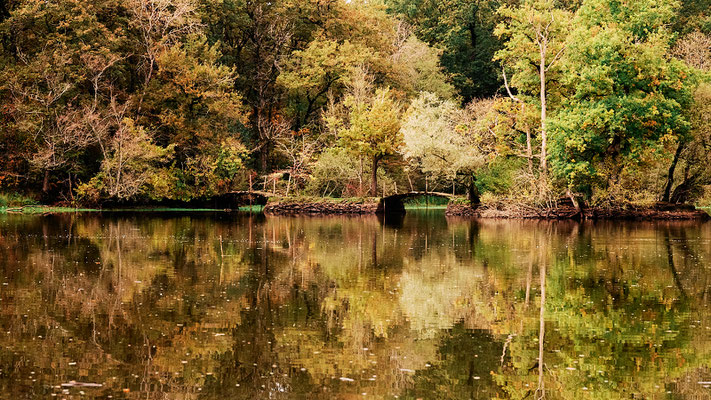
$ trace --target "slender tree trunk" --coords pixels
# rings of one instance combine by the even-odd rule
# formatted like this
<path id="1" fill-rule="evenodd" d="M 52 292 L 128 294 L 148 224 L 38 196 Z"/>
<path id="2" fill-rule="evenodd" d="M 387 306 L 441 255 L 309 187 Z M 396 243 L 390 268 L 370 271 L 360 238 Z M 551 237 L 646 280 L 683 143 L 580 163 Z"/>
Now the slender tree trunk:
<path id="1" fill-rule="evenodd" d="M 363 196 L 363 175 L 364 167 L 363 158 L 362 155 L 359 159 L 359 164 L 360 166 L 358 178 L 359 180 L 359 196 Z"/>
<path id="2" fill-rule="evenodd" d="M 69 196 L 71 197 L 72 202 L 74 202 L 73 188 L 72 181 L 72 175 L 70 171 L 68 174 Z"/>
<path id="3" fill-rule="evenodd" d="M 372 169 L 371 190 L 371 196 L 373 197 L 377 197 L 377 171 L 379 159 L 377 156 L 374 156 L 372 160 Z"/>
<path id="4" fill-rule="evenodd" d="M 576 199 L 574 195 L 570 190 L 571 189 L 567 189 L 566 192 L 567 195 L 571 201 L 574 207 L 578 213 L 582 213 L 582 209 L 580 204 L 578 200 Z"/>
<path id="5" fill-rule="evenodd" d="M 526 128 L 526 134 L 527 154 L 528 166 L 529 174 L 533 176 L 533 156 L 531 140 L 531 134 L 530 129 L 527 125 Z"/>
<path id="6" fill-rule="evenodd" d="M 268 155 L 268 145 L 265 143 L 263 147 L 260 152 L 260 170 L 265 174 L 267 173 Z"/>
<path id="7" fill-rule="evenodd" d="M 545 310 L 546 288 L 546 267 L 545 262 L 541 262 L 540 272 L 540 291 L 541 289 L 539 324 L 539 342 L 538 371 L 539 375 L 538 380 L 538 387 L 536 391 L 537 394 L 536 399 L 542 399 L 545 397 L 544 376 L 544 348 L 545 326 Z"/>
<path id="8" fill-rule="evenodd" d="M 672 273 L 672 276 L 682 298 L 687 298 L 687 295 L 679 277 L 679 274 L 677 270 L 675 265 L 673 251 L 670 238 L 670 232 L 667 230 L 665 233 L 665 241 L 667 252 L 668 264 L 670 269 Z"/>
<path id="9" fill-rule="evenodd" d="M 684 142 L 680 142 L 677 148 L 675 153 L 671 164 L 669 168 L 667 180 L 664 192 L 661 200 L 664 202 L 669 202 L 670 200 L 672 188 L 673 187 L 675 170 L 677 165 L 684 146 Z"/>
<path id="10" fill-rule="evenodd" d="M 290 172 L 288 181 L 286 191 L 285 196 L 288 197 L 290 189 L 292 179 L 293 171 L 294 173 L 293 167 L 292 170 Z"/>
<path id="11" fill-rule="evenodd" d="M 525 307 L 528 308 L 530 299 L 531 286 L 532 282 L 532 277 L 533 263 L 530 259 L 529 262 L 528 269 L 526 279 L 525 301 Z"/>
<path id="12" fill-rule="evenodd" d="M 45 169 L 44 174 L 42 190 L 42 191 L 45 195 L 49 190 L 49 170 L 47 169 Z"/>
<path id="13" fill-rule="evenodd" d="M 547 50 L 545 40 L 540 47 L 540 54 L 541 58 L 540 63 L 540 85 L 541 115 L 541 156 L 540 163 L 541 173 L 545 176 L 547 168 L 547 133 L 546 118 L 547 112 L 546 79 L 546 59 L 545 55 Z"/>
<path id="14" fill-rule="evenodd" d="M 526 158 L 527 156 L 529 174 L 533 176 L 533 159 L 532 140 L 530 127 L 527 122 L 525 125 L 526 141 Z M 521 114 L 524 119 L 525 117 L 526 103 L 521 103 Z"/>

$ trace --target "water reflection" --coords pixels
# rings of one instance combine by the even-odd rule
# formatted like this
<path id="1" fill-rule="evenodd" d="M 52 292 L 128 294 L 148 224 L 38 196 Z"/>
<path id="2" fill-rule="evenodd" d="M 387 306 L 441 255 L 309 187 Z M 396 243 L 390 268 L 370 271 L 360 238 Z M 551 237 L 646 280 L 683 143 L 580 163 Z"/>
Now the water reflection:
<path id="1" fill-rule="evenodd" d="M 437 398 L 441 399 L 706 398 L 711 394 L 711 324 L 708 304 L 711 233 L 710 224 L 656 223 L 643 224 L 447 220 L 441 213 L 412 213 L 397 221 L 373 217 L 269 218 L 246 214 L 96 214 L 41 217 L 0 216 L 0 390 L 7 396 L 31 397 L 196 398 Z"/>

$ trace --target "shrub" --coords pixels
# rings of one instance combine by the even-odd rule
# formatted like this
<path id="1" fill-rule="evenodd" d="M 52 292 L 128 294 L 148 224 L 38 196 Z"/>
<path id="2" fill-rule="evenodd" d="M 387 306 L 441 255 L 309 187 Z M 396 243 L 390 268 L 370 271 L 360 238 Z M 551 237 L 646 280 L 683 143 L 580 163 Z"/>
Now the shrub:
<path id="1" fill-rule="evenodd" d="M 0 208 L 11 207 L 17 207 L 38 204 L 37 200 L 15 193 L 0 193 Z"/>

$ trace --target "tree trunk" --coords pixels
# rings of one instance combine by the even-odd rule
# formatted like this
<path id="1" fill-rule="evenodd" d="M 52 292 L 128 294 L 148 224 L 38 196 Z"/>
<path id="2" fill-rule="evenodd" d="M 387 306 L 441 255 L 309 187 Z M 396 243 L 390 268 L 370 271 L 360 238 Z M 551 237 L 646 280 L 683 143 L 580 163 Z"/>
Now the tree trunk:
<path id="1" fill-rule="evenodd" d="M 545 55 L 547 50 L 545 41 L 544 41 L 540 50 L 541 59 L 540 64 L 540 89 L 541 111 L 541 154 L 540 165 L 541 173 L 545 176 L 547 168 L 547 132 L 546 123 L 547 107 L 546 84 L 546 59 Z"/>
<path id="2" fill-rule="evenodd" d="M 292 179 L 292 175 L 293 175 L 294 170 L 292 167 L 292 171 L 291 169 L 289 176 L 286 190 L 285 197 L 288 197 L 289 195 L 290 188 Z"/>
<path id="3" fill-rule="evenodd" d="M 43 194 L 46 194 L 49 190 L 49 170 L 47 169 L 45 169 L 44 174 L 42 190 Z"/>
<path id="4" fill-rule="evenodd" d="M 372 160 L 372 169 L 371 190 L 371 196 L 373 197 L 377 197 L 377 171 L 379 160 L 378 156 L 374 156 Z"/>
<path id="5" fill-rule="evenodd" d="M 362 155 L 359 159 L 359 173 L 358 177 L 359 181 L 359 189 L 358 194 L 359 196 L 363 196 L 363 175 L 364 167 L 363 159 Z"/>
<path id="6" fill-rule="evenodd" d="M 480 194 L 476 185 L 476 177 L 473 173 L 469 182 L 468 193 L 468 197 L 470 204 L 471 208 L 477 208 L 480 204 Z"/>
<path id="7" fill-rule="evenodd" d="M 527 153 L 528 167 L 529 173 L 532 177 L 533 175 L 533 156 L 531 140 L 531 134 L 530 129 L 527 125 L 526 127 L 526 135 Z"/>
<path id="8" fill-rule="evenodd" d="M 267 174 L 268 160 L 268 152 L 269 152 L 268 148 L 269 146 L 265 143 L 260 151 L 260 169 L 263 174 Z"/>
<path id="9" fill-rule="evenodd" d="M 667 180 L 664 192 L 661 200 L 664 202 L 670 202 L 670 198 L 673 185 L 674 181 L 674 176 L 676 167 L 678 163 L 679 158 L 684 146 L 684 142 L 680 142 L 677 148 L 675 153 L 671 164 L 669 168 Z"/>
<path id="10" fill-rule="evenodd" d="M 582 208 L 579 202 L 574 195 L 570 190 L 571 189 L 567 189 L 566 192 L 567 196 L 568 196 L 577 212 L 582 215 Z"/>
<path id="11" fill-rule="evenodd" d="M 541 399 L 545 398 L 544 375 L 544 349 L 545 327 L 545 312 L 546 290 L 546 266 L 544 261 L 541 265 L 539 273 L 540 275 L 540 303 L 539 326 L 539 339 L 538 346 L 539 344 L 538 367 L 538 387 L 536 391 L 536 399 Z"/>

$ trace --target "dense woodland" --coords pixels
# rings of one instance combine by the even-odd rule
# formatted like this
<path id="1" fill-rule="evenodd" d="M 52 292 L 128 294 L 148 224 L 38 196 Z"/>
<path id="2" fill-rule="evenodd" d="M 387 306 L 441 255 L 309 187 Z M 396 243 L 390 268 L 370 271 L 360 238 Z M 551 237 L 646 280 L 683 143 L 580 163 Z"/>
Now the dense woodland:
<path id="1" fill-rule="evenodd" d="M 506 202 L 548 207 L 563 195 L 592 205 L 646 204 L 658 201 L 710 203 L 711 157 L 711 0 L 381 0 L 4 0 L 0 10 L 0 192 L 25 194 L 45 202 L 75 204 L 199 199 L 237 190 L 266 190 L 288 196 L 361 197 L 416 190 L 455 192 L 490 202 Z"/>

